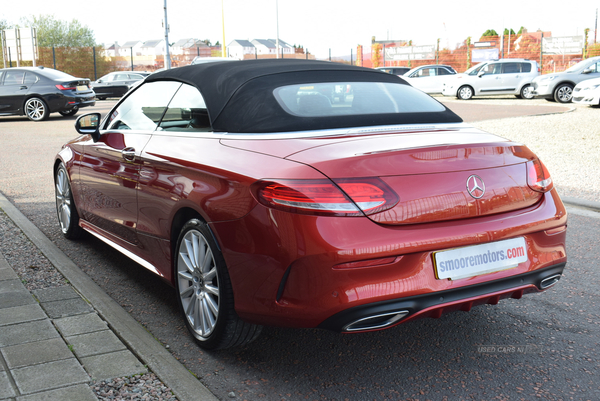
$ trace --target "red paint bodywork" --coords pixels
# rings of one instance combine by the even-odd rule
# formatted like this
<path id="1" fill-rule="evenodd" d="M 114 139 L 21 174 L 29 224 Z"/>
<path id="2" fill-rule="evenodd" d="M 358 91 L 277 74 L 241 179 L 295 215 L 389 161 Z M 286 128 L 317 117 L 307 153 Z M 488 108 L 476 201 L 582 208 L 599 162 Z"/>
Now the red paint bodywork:
<path id="1" fill-rule="evenodd" d="M 58 156 L 66 164 L 72 181 L 72 191 L 84 227 L 147 262 L 169 283 L 174 284 L 172 255 L 179 216 L 198 215 L 208 222 L 224 256 L 232 282 L 237 313 L 242 319 L 261 324 L 296 327 L 315 327 L 334 314 L 356 306 L 485 283 L 566 262 L 566 235 L 567 213 L 555 189 L 542 194 L 528 188 L 526 162 L 537 158 L 527 147 L 459 124 L 453 128 L 284 139 L 229 139 L 207 135 L 105 132 L 96 144 L 86 135 L 66 145 L 73 152 L 63 151 Z M 398 194 L 400 201 L 392 209 L 366 217 L 332 217 L 289 213 L 260 205 L 251 194 L 250 185 L 261 179 L 321 179 L 326 177 L 333 180 L 352 177 L 379 177 Z M 435 279 L 431 254 L 436 251 L 518 237 L 525 237 L 529 260 L 512 269 L 453 281 Z M 539 289 L 527 286 L 446 305 L 446 309 L 465 309 L 470 305 Z M 476 200 L 467 193 L 465 182 L 472 173 L 481 176 L 486 184 L 486 196 Z M 123 160 L 123 149 L 136 152 L 134 161 Z M 437 312 L 421 311 L 422 315 L 437 315 L 444 307 Z"/>

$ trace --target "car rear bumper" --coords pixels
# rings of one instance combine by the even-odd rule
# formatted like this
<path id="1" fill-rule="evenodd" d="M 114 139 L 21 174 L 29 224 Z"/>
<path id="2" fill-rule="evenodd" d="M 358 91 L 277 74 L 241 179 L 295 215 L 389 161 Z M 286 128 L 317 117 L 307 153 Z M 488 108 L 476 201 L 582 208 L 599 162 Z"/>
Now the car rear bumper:
<path id="1" fill-rule="evenodd" d="M 416 224 L 409 226 L 389 226 L 377 224 L 365 218 L 330 217 L 298 215 L 276 211 L 259 206 L 241 220 L 211 224 L 227 263 L 234 291 L 236 311 L 241 318 L 258 324 L 295 327 L 321 327 L 325 325 L 339 331 L 353 319 L 339 319 L 334 316 L 363 316 L 347 310 L 367 311 L 363 315 L 368 316 L 372 305 L 393 305 L 404 300 L 422 296 L 438 299 L 446 293 L 462 294 L 466 297 L 480 296 L 458 291 L 463 288 L 489 284 L 492 288 L 482 294 L 507 291 L 489 296 L 516 297 L 522 288 L 523 293 L 541 290 L 535 280 L 515 285 L 512 278 L 566 263 L 566 211 L 556 192 L 545 193 L 539 204 L 521 210 L 484 217 L 438 223 Z M 511 269 L 456 280 L 436 279 L 432 252 L 523 236 L 527 244 L 528 260 Z M 423 304 L 420 308 L 411 308 L 403 321 L 430 305 Z M 496 290 L 492 283 L 509 279 L 511 284 Z M 259 238 L 254 236 L 257 231 L 265 234 Z M 474 303 L 488 301 L 477 298 Z"/>
<path id="2" fill-rule="evenodd" d="M 79 108 L 85 107 L 94 106 L 96 102 L 96 99 L 94 95 L 90 95 L 92 96 L 81 97 L 77 97 L 70 101 L 69 104 L 75 104 L 73 105 Z"/>
<path id="3" fill-rule="evenodd" d="M 450 290 L 364 305 L 347 309 L 325 320 L 317 327 L 340 332 L 358 332 L 378 330 L 390 327 L 416 319 L 426 317 L 438 318 L 445 313 L 459 310 L 469 312 L 473 306 L 484 304 L 497 304 L 501 299 L 510 298 L 519 299 L 526 293 L 543 291 L 555 284 L 561 277 L 566 263 L 561 263 L 550 267 L 486 283 Z"/>
<path id="4" fill-rule="evenodd" d="M 75 108 L 81 108 L 85 107 L 94 106 L 96 102 L 95 96 L 93 92 L 90 94 L 78 96 L 63 96 L 53 97 L 47 100 L 50 107 L 50 112 L 64 112 L 69 111 Z"/>

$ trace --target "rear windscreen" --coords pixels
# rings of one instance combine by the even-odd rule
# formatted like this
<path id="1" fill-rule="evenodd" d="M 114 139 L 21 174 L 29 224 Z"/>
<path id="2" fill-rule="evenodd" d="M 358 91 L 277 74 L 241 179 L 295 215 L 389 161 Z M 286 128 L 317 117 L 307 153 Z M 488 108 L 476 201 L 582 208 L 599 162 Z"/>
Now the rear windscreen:
<path id="1" fill-rule="evenodd" d="M 298 84 L 279 87 L 274 90 L 274 97 L 286 112 L 292 115 L 302 117 L 317 117 L 332 116 L 378 114 L 443 112 L 446 108 L 428 95 L 408 85 L 384 82 L 328 82 L 330 83 Z"/>

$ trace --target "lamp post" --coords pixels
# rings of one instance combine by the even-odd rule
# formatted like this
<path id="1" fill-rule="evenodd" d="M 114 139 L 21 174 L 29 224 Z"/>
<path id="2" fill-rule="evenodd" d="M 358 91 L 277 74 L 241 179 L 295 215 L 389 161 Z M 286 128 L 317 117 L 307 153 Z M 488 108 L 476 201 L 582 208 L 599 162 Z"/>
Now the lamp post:
<path id="1" fill-rule="evenodd" d="M 171 68 L 171 64 L 169 47 L 169 43 L 168 36 L 169 28 L 167 18 L 167 0 L 164 0 L 164 12 L 165 16 L 164 20 L 165 30 L 165 47 L 166 51 L 165 58 L 165 64 L 164 64 L 166 69 L 170 69 Z"/>
<path id="2" fill-rule="evenodd" d="M 276 58 L 279 58 L 279 47 L 280 49 L 279 42 L 279 34 L 278 15 L 278 0 L 276 0 L 276 30 L 277 28 L 276 37 Z"/>
<path id="3" fill-rule="evenodd" d="M 222 6 L 222 57 L 227 57 L 226 53 L 225 36 L 224 14 L 224 0 L 221 0 Z"/>

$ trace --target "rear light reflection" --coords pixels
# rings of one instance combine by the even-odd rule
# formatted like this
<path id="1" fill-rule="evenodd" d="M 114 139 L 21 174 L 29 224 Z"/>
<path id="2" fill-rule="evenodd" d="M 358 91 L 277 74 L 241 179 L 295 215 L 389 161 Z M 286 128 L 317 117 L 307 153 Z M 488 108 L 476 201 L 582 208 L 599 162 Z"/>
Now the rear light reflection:
<path id="1" fill-rule="evenodd" d="M 553 188 L 553 182 L 551 177 L 545 165 L 539 159 L 535 159 L 537 160 L 527 162 L 527 166 L 528 182 L 529 187 L 535 191 L 540 192 L 547 192 Z"/>
<path id="2" fill-rule="evenodd" d="M 307 180 L 294 180 L 260 181 L 253 185 L 252 191 L 258 202 L 268 207 L 291 212 L 305 214 L 336 216 L 361 216 L 365 213 L 370 214 L 391 208 L 398 202 L 397 195 L 377 178 L 345 179 L 334 182 L 327 179 Z"/>

